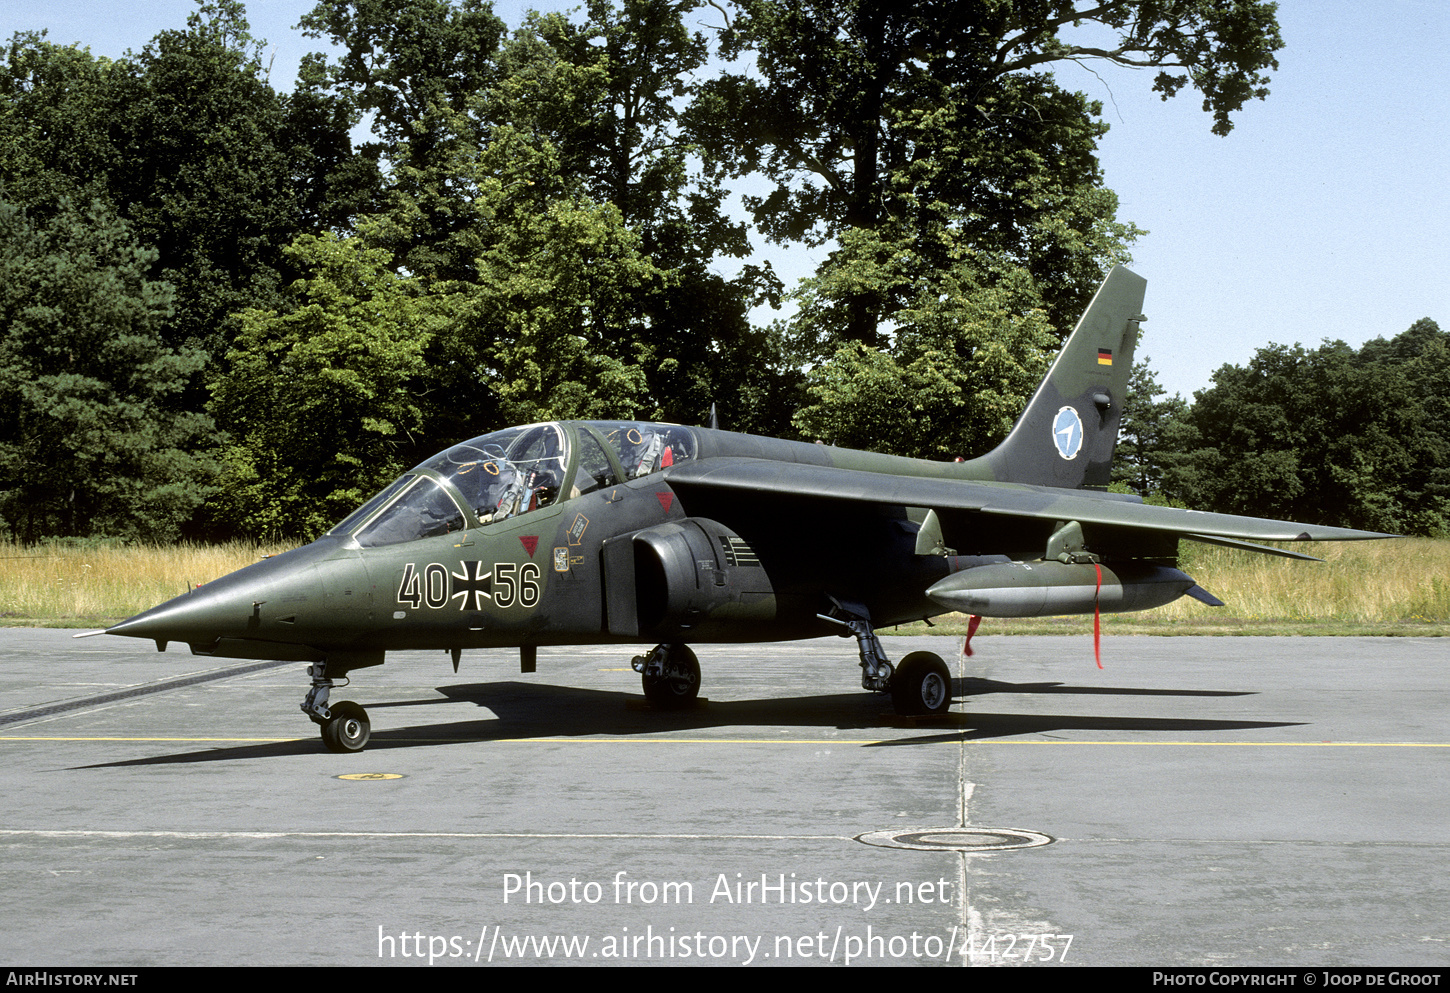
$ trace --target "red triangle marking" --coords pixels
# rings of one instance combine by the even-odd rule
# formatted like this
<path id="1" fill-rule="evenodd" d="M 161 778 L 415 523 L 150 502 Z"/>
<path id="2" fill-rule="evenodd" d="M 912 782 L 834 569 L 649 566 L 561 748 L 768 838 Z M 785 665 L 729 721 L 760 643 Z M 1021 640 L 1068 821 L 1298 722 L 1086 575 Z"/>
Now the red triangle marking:
<path id="1" fill-rule="evenodd" d="M 663 491 L 655 493 L 665 512 L 670 512 L 674 496 L 672 492 Z"/>
<path id="2" fill-rule="evenodd" d="M 520 540 L 524 548 L 532 559 L 533 557 L 539 540 L 537 536 L 521 536 Z"/>

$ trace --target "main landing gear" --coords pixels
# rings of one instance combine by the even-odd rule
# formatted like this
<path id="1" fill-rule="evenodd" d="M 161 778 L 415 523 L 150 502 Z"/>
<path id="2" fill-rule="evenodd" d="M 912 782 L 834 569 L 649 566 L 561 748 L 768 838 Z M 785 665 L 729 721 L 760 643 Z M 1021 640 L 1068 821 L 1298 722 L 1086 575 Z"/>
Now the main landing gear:
<path id="1" fill-rule="evenodd" d="M 952 700 L 950 670 L 940 656 L 930 652 L 912 652 L 895 667 L 889 662 L 872 626 L 868 609 L 863 604 L 831 598 L 832 608 L 829 613 L 816 616 L 848 628 L 847 634 L 856 637 L 862 671 L 862 687 L 873 692 L 889 692 L 897 714 L 932 716 L 948 713 Z"/>
<path id="2" fill-rule="evenodd" d="M 696 654 L 684 644 L 661 644 L 645 655 L 634 657 L 632 667 L 642 675 L 642 687 L 646 699 L 653 708 L 661 710 L 679 710 L 693 706 L 698 696 L 701 672 Z"/>
<path id="3" fill-rule="evenodd" d="M 868 610 L 864 605 L 834 599 L 831 613 L 818 616 L 847 628 L 847 634 L 856 636 L 861 662 L 863 688 L 874 692 L 889 693 L 895 710 L 902 715 L 936 716 L 948 713 L 952 700 L 952 683 L 949 667 L 939 655 L 925 651 L 909 653 L 896 667 L 890 663 L 872 627 Z M 693 651 L 684 644 L 660 644 L 647 654 L 635 657 L 631 666 L 641 674 L 644 695 L 651 706 L 658 710 L 680 710 L 693 706 L 698 696 L 701 674 L 699 663 Z"/>
<path id="4" fill-rule="evenodd" d="M 366 746 L 370 736 L 370 723 L 366 710 L 359 704 L 345 700 L 329 708 L 328 701 L 334 683 L 327 673 L 326 661 L 309 666 L 308 673 L 313 683 L 301 707 L 311 720 L 320 726 L 322 739 L 329 751 L 340 753 L 359 752 Z"/>
<path id="5" fill-rule="evenodd" d="M 908 654 L 900 663 L 891 682 L 890 691 L 894 707 L 900 715 L 938 715 L 948 712 L 952 699 L 950 671 L 943 659 L 934 653 L 922 651 Z"/>

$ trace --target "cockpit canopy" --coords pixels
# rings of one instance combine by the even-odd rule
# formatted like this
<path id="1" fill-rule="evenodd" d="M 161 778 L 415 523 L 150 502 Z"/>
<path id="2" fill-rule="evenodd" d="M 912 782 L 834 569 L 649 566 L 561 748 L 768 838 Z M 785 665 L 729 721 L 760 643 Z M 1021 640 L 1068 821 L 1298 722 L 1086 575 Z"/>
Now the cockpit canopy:
<path id="1" fill-rule="evenodd" d="M 390 545 L 498 523 L 595 490 L 653 473 L 696 456 L 696 438 L 689 428 L 641 422 L 551 422 L 511 428 L 481 436 L 452 447 L 416 466 L 329 531 L 331 535 L 352 534 L 363 547 Z"/>

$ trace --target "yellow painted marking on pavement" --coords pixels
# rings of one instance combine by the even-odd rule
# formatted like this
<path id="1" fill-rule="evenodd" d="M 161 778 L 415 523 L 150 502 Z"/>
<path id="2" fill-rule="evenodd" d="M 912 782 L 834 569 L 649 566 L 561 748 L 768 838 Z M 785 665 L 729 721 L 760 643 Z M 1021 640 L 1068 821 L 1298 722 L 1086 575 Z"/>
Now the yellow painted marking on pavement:
<path id="1" fill-rule="evenodd" d="M 909 742 L 910 738 L 864 739 L 810 739 L 666 738 L 619 738 L 549 737 L 505 738 L 450 737 L 402 738 L 389 735 L 386 740 L 397 743 L 446 741 L 508 744 L 515 743 L 650 744 L 789 744 L 812 745 L 870 745 Z M 1450 748 L 1450 742 L 1361 742 L 1169 741 L 1050 740 L 1032 739 L 968 739 L 964 742 L 973 745 L 1131 746 L 1188 747 L 1260 747 L 1357 748 L 1380 747 L 1403 748 Z M 109 742 L 280 742 L 313 741 L 313 737 L 289 738 L 148 737 L 0 736 L 0 741 Z"/>
<path id="2" fill-rule="evenodd" d="M 381 773 L 353 773 L 351 774 L 344 774 L 334 777 L 343 780 L 358 781 L 396 780 L 405 777 L 401 774 Z"/>

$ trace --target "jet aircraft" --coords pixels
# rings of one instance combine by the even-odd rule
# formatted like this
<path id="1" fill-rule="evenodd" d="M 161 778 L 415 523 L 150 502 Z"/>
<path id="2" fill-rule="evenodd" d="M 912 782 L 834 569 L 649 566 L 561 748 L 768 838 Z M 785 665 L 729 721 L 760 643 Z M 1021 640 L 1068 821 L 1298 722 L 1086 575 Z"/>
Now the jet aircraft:
<path id="1" fill-rule="evenodd" d="M 694 704 L 701 672 L 691 644 L 801 639 L 833 634 L 856 637 L 863 689 L 889 694 L 898 713 L 939 714 L 952 704 L 949 668 L 937 654 L 916 651 L 893 664 L 874 631 L 951 611 L 1013 617 L 1143 610 L 1187 596 L 1222 605 L 1175 566 L 1181 538 L 1305 559 L 1309 556 L 1251 543 L 1379 538 L 1377 533 L 1158 507 L 1106 490 L 1141 316 L 1145 280 L 1119 266 L 1106 279 L 1008 437 L 987 455 L 961 463 L 941 463 L 685 426 L 631 421 L 549 422 L 498 430 L 451 447 L 413 468 L 315 541 L 210 582 L 108 629 L 105 633 L 187 644 L 200 656 L 309 662 L 311 685 L 301 706 L 332 751 L 359 751 L 368 741 L 371 725 L 363 706 L 330 700 L 336 679 L 384 662 L 388 651 L 434 649 L 451 652 L 455 672 L 464 649 L 518 647 L 522 672 L 533 672 L 539 646 L 656 643 L 633 662 L 650 705 L 661 710 Z"/>

